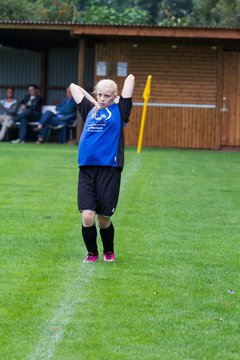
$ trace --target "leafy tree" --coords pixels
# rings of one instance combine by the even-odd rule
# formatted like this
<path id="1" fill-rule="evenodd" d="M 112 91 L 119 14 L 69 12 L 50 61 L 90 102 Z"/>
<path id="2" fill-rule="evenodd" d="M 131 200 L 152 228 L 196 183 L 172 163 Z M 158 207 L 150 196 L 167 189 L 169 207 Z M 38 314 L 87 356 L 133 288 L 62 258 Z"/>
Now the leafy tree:
<path id="1" fill-rule="evenodd" d="M 191 24 L 192 20 L 192 6 L 193 8 L 192 0 L 177 0 L 173 1 L 169 0 L 162 0 L 162 1 L 159 8 L 159 18 L 158 25 L 174 26 L 187 25 Z"/>
<path id="2" fill-rule="evenodd" d="M 196 24 L 204 26 L 240 26 L 240 0 L 193 0 L 193 10 Z"/>
<path id="3" fill-rule="evenodd" d="M 146 2 L 146 0 L 45 0 L 1 0 L 1 6 L 0 20 L 27 20 L 50 21 L 77 21 L 82 23 L 117 24 L 138 24 L 140 25 L 149 24 L 165 26 L 230 26 L 240 27 L 240 0 L 150 0 Z"/>
<path id="4" fill-rule="evenodd" d="M 216 23 L 222 26 L 229 26 L 227 27 L 236 26 L 240 26 L 240 11 L 239 13 L 240 7 L 240 0 L 220 0 L 217 5 L 215 9 L 215 16 L 218 17 L 218 22 Z"/>
<path id="5" fill-rule="evenodd" d="M 77 16 L 77 20 L 87 23 L 91 23 L 95 24 L 97 23 L 112 24 L 146 24 L 150 22 L 150 17 L 147 11 L 138 8 L 132 7 L 126 7 L 122 12 L 117 8 L 111 6 L 110 7 L 111 3 L 107 2 L 103 5 L 103 1 L 99 0 L 92 0 L 89 7 L 84 10 L 86 11 L 82 14 L 78 14 L 82 17 L 78 18 Z"/>
<path id="6" fill-rule="evenodd" d="M 1 8 L 0 19 L 3 20 L 21 20 L 32 19 L 34 12 L 33 3 L 28 1 L 29 0 L 4 0 L 1 4 Z"/>
<path id="7" fill-rule="evenodd" d="M 133 7 L 126 8 L 121 15 L 120 21 L 119 22 L 123 24 L 139 24 L 137 25 L 144 24 L 148 24 L 152 23 L 150 21 L 151 18 L 149 13 L 145 10 L 137 9 Z"/>
<path id="8" fill-rule="evenodd" d="M 76 5 L 78 10 L 83 11 L 87 9 L 89 5 L 89 0 L 77 0 L 75 1 L 75 5 Z"/>
<path id="9" fill-rule="evenodd" d="M 144 0 L 136 0 L 135 3 L 138 7 L 148 12 L 148 13 L 150 17 L 150 23 L 154 25 L 157 25 L 159 20 L 159 10 L 162 3 L 162 0 L 152 0 L 148 1 Z"/>
<path id="10" fill-rule="evenodd" d="M 41 21 L 60 21 L 58 22 L 65 21 L 73 21 L 75 16 L 76 16 L 76 8 L 74 2 L 70 0 L 66 1 L 62 0 L 37 0 L 35 4 L 36 8 L 35 19 Z"/>

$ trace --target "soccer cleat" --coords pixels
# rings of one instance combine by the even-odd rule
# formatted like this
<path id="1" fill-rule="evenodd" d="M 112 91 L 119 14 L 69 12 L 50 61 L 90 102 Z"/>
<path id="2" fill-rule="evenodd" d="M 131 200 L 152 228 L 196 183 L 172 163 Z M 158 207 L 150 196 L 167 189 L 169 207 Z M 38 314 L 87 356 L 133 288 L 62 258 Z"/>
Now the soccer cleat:
<path id="1" fill-rule="evenodd" d="M 22 140 L 18 139 L 14 140 L 12 140 L 11 143 L 14 144 L 22 144 L 26 143 Z"/>
<path id="2" fill-rule="evenodd" d="M 103 260 L 106 262 L 113 262 L 115 259 L 115 254 L 113 252 L 109 251 L 109 252 L 103 254 Z"/>
<path id="3" fill-rule="evenodd" d="M 96 262 L 98 260 L 98 256 L 93 254 L 94 253 L 88 253 L 87 257 L 84 259 L 84 262 L 91 262 L 89 263 Z"/>

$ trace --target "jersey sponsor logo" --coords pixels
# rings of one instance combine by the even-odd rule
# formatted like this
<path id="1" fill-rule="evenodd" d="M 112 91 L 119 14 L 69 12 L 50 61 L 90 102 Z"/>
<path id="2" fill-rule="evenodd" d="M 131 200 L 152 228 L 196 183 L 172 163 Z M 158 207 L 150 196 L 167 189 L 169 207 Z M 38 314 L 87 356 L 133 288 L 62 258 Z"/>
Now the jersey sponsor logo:
<path id="1" fill-rule="evenodd" d="M 103 112 L 99 114 L 98 115 L 99 111 L 95 114 L 93 113 L 91 114 L 91 118 L 93 118 L 97 121 L 101 121 L 104 120 L 106 121 L 111 118 L 112 114 L 110 110 L 107 108 L 105 108 Z"/>
<path id="2" fill-rule="evenodd" d="M 95 133 L 104 131 L 104 126 L 105 128 L 107 124 L 107 120 L 109 120 L 112 116 L 112 112 L 107 108 L 104 109 L 99 111 L 98 110 L 97 114 L 92 113 L 87 123 L 87 132 L 93 132 Z"/>

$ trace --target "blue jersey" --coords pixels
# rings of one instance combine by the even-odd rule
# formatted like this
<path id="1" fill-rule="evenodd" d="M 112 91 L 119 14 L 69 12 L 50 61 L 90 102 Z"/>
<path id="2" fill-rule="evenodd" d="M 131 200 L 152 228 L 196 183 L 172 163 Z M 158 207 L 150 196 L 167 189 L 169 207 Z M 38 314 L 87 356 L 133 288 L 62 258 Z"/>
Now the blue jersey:
<path id="1" fill-rule="evenodd" d="M 85 122 L 79 143 L 78 160 L 78 166 L 104 166 L 119 167 L 123 168 L 124 158 L 124 149 L 123 128 L 127 121 L 131 111 L 132 103 L 131 99 L 125 99 L 121 97 L 119 103 L 120 104 L 113 104 L 106 108 L 98 110 L 95 115 L 90 104 L 86 98 L 84 98 L 83 106 L 80 105 L 80 114 Z M 90 110 L 86 112 L 86 107 Z"/>

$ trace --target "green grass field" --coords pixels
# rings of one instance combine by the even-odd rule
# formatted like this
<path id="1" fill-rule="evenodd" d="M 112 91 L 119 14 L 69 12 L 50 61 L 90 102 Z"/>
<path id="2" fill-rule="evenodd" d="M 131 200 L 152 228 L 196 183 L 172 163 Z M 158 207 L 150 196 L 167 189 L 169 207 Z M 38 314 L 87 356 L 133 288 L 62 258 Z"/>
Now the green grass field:
<path id="1" fill-rule="evenodd" d="M 37 146 L 33 144 L 17 145 L 0 143 L 0 252 L 1 256 L 0 275 L 0 360 L 40 360 L 116 359 L 123 360 L 142 359 L 181 360 L 200 359 L 240 359 L 240 333 L 239 329 L 240 295 L 239 270 L 240 238 L 240 153 L 184 150 L 144 149 L 140 156 L 136 154 L 136 149 L 127 149 L 120 198 L 117 211 L 113 218 L 116 231 L 115 245 L 116 263 L 104 263 L 101 258 L 94 264 L 81 263 L 86 253 L 80 234 L 80 217 L 76 205 L 78 169 L 77 164 L 77 146 L 47 145 Z"/>

